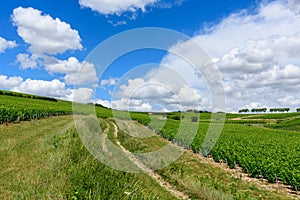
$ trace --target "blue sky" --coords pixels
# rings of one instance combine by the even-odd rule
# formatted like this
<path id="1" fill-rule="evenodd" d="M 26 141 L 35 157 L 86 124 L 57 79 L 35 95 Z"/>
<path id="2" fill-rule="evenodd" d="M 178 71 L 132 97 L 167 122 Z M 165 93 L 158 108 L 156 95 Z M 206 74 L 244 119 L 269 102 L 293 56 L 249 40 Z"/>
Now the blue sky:
<path id="1" fill-rule="evenodd" d="M 245 107 L 289 107 L 293 109 L 300 106 L 300 79 L 295 75 L 300 73 L 300 6 L 296 0 L 255 1 L 247 0 L 240 1 L 232 0 L 225 1 L 213 0 L 208 1 L 188 0 L 125 0 L 106 1 L 102 0 L 85 0 L 63 1 L 52 0 L 38 1 L 31 0 L 23 1 L 12 0 L 3 2 L 0 9 L 0 89 L 29 93 L 71 100 L 76 99 L 83 102 L 94 101 L 117 109 L 152 110 L 158 107 L 163 110 L 173 110 L 194 108 L 213 110 L 213 99 L 204 78 L 197 77 L 189 65 L 167 51 L 145 49 L 127 54 L 114 61 L 100 78 L 96 72 L 97 64 L 85 59 L 97 45 L 115 35 L 131 29 L 147 27 L 158 27 L 171 29 L 187 35 L 201 46 L 220 71 L 226 95 L 226 110 L 233 112 Z M 192 57 L 198 52 L 189 52 L 189 41 L 179 45 L 176 40 L 170 49 L 186 48 L 185 53 Z M 138 66 L 148 63 L 157 64 L 143 68 L 141 73 L 124 78 L 124 74 L 134 71 Z M 162 66 L 169 66 L 177 75 L 172 74 Z M 82 70 L 82 76 L 78 78 L 78 70 Z M 135 94 L 128 95 L 131 90 Z"/>

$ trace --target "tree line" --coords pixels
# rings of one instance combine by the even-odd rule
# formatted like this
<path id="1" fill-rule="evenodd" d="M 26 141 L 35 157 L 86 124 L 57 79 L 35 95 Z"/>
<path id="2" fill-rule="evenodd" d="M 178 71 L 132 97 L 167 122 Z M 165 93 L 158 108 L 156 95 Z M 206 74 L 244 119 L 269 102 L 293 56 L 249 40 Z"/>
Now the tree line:
<path id="1" fill-rule="evenodd" d="M 246 113 L 251 111 L 252 112 L 265 112 L 269 109 L 265 108 L 253 108 L 250 110 L 247 108 L 243 109 L 242 109 L 237 112 L 242 113 Z M 274 112 L 289 112 L 290 110 L 290 108 L 271 108 L 270 107 L 269 112 L 273 113 Z M 300 108 L 297 108 L 296 111 L 299 112 L 300 112 Z"/>

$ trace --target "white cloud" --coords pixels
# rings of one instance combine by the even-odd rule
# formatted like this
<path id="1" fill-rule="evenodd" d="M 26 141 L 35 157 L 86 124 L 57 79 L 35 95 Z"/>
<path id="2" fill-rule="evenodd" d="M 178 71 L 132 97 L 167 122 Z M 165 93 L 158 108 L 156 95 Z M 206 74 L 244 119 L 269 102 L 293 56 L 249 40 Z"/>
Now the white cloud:
<path id="1" fill-rule="evenodd" d="M 0 87 L 6 88 L 16 92 L 32 94 L 43 96 L 53 97 L 55 98 L 62 99 L 84 103 L 91 102 L 93 95 L 93 90 L 89 88 L 85 88 L 71 89 L 66 87 L 65 83 L 59 80 L 55 79 L 50 81 L 26 79 L 25 81 L 20 77 L 9 77 L 0 75 Z"/>
<path id="2" fill-rule="evenodd" d="M 112 86 L 116 85 L 119 79 L 120 78 L 108 78 L 110 79 L 105 79 L 101 80 L 100 85 L 100 87 L 111 86 Z"/>
<path id="3" fill-rule="evenodd" d="M 24 81 L 16 86 L 10 89 L 17 92 L 34 94 L 44 96 L 49 96 L 57 98 L 64 98 L 70 94 L 72 90 L 66 88 L 64 83 L 56 79 L 52 80 L 53 81 L 37 80 L 27 79 Z"/>
<path id="4" fill-rule="evenodd" d="M 79 4 L 83 7 L 87 7 L 92 9 L 93 10 L 105 15 L 112 14 L 120 15 L 125 12 L 135 12 L 139 10 L 145 12 L 146 8 L 146 6 L 150 6 L 155 3 L 159 1 L 160 0 L 79 0 Z"/>
<path id="5" fill-rule="evenodd" d="M 291 36 L 299 33 L 300 21 L 299 16 L 292 11 L 285 0 L 279 0 L 260 4 L 254 13 L 244 10 L 232 14 L 224 19 L 219 23 L 207 28 L 206 32 L 197 33 L 194 37 L 205 49 L 211 56 L 220 57 L 225 53 L 234 48 L 242 48 L 248 40 L 253 40 L 253 41 L 267 38 L 271 36 Z M 299 5 L 298 1 L 296 4 Z"/>
<path id="6" fill-rule="evenodd" d="M 80 88 L 72 90 L 71 94 L 68 97 L 68 99 L 75 102 L 88 103 L 90 102 L 93 96 L 93 92 L 94 93 L 92 89 L 88 88 Z"/>
<path id="7" fill-rule="evenodd" d="M 118 109 L 129 110 L 140 110 L 149 111 L 153 108 L 155 111 L 168 110 L 185 110 L 193 108 L 198 109 L 207 109 L 211 107 L 210 103 L 207 97 L 204 98 L 203 91 L 190 87 L 188 83 L 177 73 L 173 69 L 161 66 L 160 67 L 148 70 L 144 76 L 140 78 L 135 78 L 131 79 L 127 77 L 124 79 L 120 79 L 119 83 L 115 87 L 112 102 L 112 107 Z"/>
<path id="8" fill-rule="evenodd" d="M 113 100 L 112 103 L 112 108 L 115 109 L 124 110 L 129 111 L 127 110 L 134 111 L 151 111 L 152 107 L 149 102 L 144 102 L 143 100 L 139 99 L 132 99 L 122 98 L 118 100 Z"/>
<path id="9" fill-rule="evenodd" d="M 226 17 L 218 23 L 196 33 L 191 40 L 184 42 L 179 42 L 169 50 L 178 49 L 189 58 L 200 56 L 198 51 L 194 51 L 192 41 L 198 42 L 207 52 L 212 58 L 212 62 L 217 63 L 221 72 L 227 97 L 227 111 L 236 111 L 241 108 L 248 105 L 256 106 L 252 102 L 258 102 L 257 106 L 262 105 L 268 105 L 273 107 L 280 106 L 295 106 L 299 102 L 295 100 L 300 98 L 300 84 L 298 76 L 300 73 L 300 28 L 299 2 L 295 1 L 289 1 L 289 5 L 285 0 L 270 1 L 265 1 L 258 5 L 257 9 L 253 12 L 245 10 L 239 11 Z M 173 55 L 170 54 L 163 58 L 161 64 L 169 66 L 180 74 L 189 83 L 188 85 L 193 89 L 200 85 L 202 89 L 203 85 L 194 83 L 200 78 L 195 75 L 195 71 L 191 69 L 190 65 Z M 205 79 L 211 79 L 215 75 L 208 75 Z"/>
<path id="10" fill-rule="evenodd" d="M 66 74 L 64 78 L 65 82 L 69 85 L 73 84 L 80 85 L 84 84 L 95 83 L 98 79 L 96 73 L 95 67 L 92 63 L 86 62 L 88 61 L 79 62 L 77 58 L 73 57 L 68 58 L 68 60 L 59 60 L 51 58 L 48 57 L 48 64 L 44 64 L 47 65 L 45 69 L 51 73 L 59 73 Z"/>
<path id="11" fill-rule="evenodd" d="M 111 102 L 107 100 L 97 99 L 97 101 L 96 99 L 94 103 L 100 104 L 108 108 L 111 108 L 112 107 Z"/>
<path id="12" fill-rule="evenodd" d="M 219 59 L 217 63 L 220 68 L 221 72 L 235 73 L 235 72 L 239 73 L 243 72 L 252 73 L 256 73 L 262 70 L 265 70 L 273 66 L 283 58 L 296 58 L 300 57 L 300 33 L 290 36 L 273 36 L 269 38 L 261 40 L 254 41 L 252 40 L 248 41 L 244 47 L 240 49 L 236 48 L 227 53 Z"/>
<path id="13" fill-rule="evenodd" d="M 283 105 L 292 106 L 296 106 L 298 108 L 300 104 L 300 99 L 294 96 L 284 96 L 286 97 L 279 98 L 278 101 L 279 102 Z"/>
<path id="14" fill-rule="evenodd" d="M 111 20 L 108 20 L 108 24 L 109 23 L 115 27 L 123 25 L 126 25 L 128 23 L 125 21 L 124 20 L 115 22 Z"/>
<path id="15" fill-rule="evenodd" d="M 5 88 L 5 89 L 9 88 L 7 89 L 20 85 L 22 83 L 23 79 L 24 78 L 18 77 L 8 77 L 4 75 L 0 75 L 0 88 Z"/>
<path id="16" fill-rule="evenodd" d="M 2 37 L 0 37 L 0 53 L 4 53 L 6 49 L 11 49 L 17 46 L 16 42 L 14 41 L 8 41 Z"/>
<path id="17" fill-rule="evenodd" d="M 13 10 L 12 19 L 15 26 L 17 26 L 17 30 L 18 34 L 24 41 L 30 45 L 29 49 L 32 53 L 43 54 L 53 54 L 62 53 L 68 50 L 82 50 L 81 39 L 77 31 L 71 28 L 70 24 L 62 21 L 58 18 L 53 18 L 49 15 L 44 14 L 39 10 L 30 7 L 28 8 L 19 7 Z"/>
<path id="18" fill-rule="evenodd" d="M 21 63 L 20 64 L 20 68 L 22 69 L 26 69 L 30 68 L 33 69 L 38 67 L 38 63 L 40 58 L 40 56 L 35 54 L 29 55 L 31 54 L 18 54 L 17 57 L 17 62 Z"/>

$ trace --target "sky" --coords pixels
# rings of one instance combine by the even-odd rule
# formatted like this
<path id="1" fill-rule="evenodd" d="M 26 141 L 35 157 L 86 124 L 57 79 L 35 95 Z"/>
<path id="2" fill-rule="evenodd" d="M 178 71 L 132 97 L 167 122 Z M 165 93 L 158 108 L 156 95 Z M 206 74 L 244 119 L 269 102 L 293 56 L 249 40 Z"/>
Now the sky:
<path id="1" fill-rule="evenodd" d="M 69 1 L 47 0 L 40 1 L 30 0 L 23 1 L 11 0 L 1 2 L 0 13 L 0 89 L 52 97 L 74 101 L 99 103 L 115 109 L 145 111 L 165 111 L 194 109 L 205 110 L 235 112 L 243 108 L 272 107 L 289 107 L 293 111 L 300 106 L 300 2 L 296 0 L 242 0 L 229 0 L 225 1 L 211 0 L 76 0 Z M 106 66 L 102 66 L 109 56 L 137 43 L 140 39 L 150 44 L 156 40 L 160 41 L 164 48 L 142 48 L 119 55 Z M 214 93 L 223 94 L 213 86 L 215 78 L 221 81 L 226 100 L 225 108 L 217 108 L 218 97 Z M 211 64 L 206 67 L 199 65 L 201 74 L 190 61 L 200 59 L 210 60 Z M 144 35 L 143 29 L 151 27 L 157 31 L 153 34 Z M 126 37 L 118 43 L 110 43 L 124 33 Z M 171 35 L 160 33 L 158 28 L 170 31 Z M 172 32 L 184 35 L 184 39 L 173 36 Z M 192 48 L 195 41 L 202 51 Z M 130 36 L 132 30 L 142 31 Z M 108 44 L 105 49 L 101 49 L 101 44 Z M 214 66 L 218 72 L 217 76 L 214 70 Z M 173 54 L 177 51 L 180 55 Z"/>

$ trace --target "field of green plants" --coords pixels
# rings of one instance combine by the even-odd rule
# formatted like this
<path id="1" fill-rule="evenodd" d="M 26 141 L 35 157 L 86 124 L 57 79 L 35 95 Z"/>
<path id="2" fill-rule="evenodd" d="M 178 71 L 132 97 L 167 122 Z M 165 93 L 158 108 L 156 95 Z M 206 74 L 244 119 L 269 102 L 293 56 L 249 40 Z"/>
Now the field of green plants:
<path id="1" fill-rule="evenodd" d="M 76 104 L 72 105 L 72 102 L 53 99 L 54 98 L 42 97 L 34 95 L 24 94 L 12 92 L 2 91 L 0 89 L 0 124 L 14 122 L 27 121 L 44 118 L 52 116 L 66 115 L 73 114 L 83 114 L 88 113 L 91 109 L 95 109 L 97 116 L 103 118 L 107 118 L 112 116 L 111 110 L 103 107 L 97 106 L 88 105 L 80 104 Z M 76 106 L 77 108 L 74 113 L 72 106 Z"/>
<path id="2" fill-rule="evenodd" d="M 295 190 L 299 190 L 300 186 L 300 131 L 299 126 L 300 122 L 300 118 L 287 118 L 298 116 L 300 113 L 293 113 L 277 114 L 272 114 L 258 115 L 257 120 L 253 114 L 248 117 L 255 120 L 249 120 L 246 116 L 245 120 L 230 121 L 230 123 L 225 123 L 224 128 L 217 143 L 213 149 L 208 153 L 202 145 L 210 124 L 206 121 L 208 113 L 204 113 L 204 120 L 199 123 L 191 122 L 191 118 L 186 117 L 180 120 L 176 120 L 169 118 L 165 121 L 164 125 L 161 129 L 161 124 L 159 119 L 152 120 L 152 122 L 146 123 L 150 128 L 155 130 L 163 137 L 196 153 L 200 153 L 207 156 L 212 156 L 216 162 L 226 162 L 232 169 L 237 165 L 243 168 L 243 171 L 247 173 L 252 177 L 259 178 L 264 178 L 273 183 L 280 182 L 291 186 Z M 197 134 L 193 142 L 189 145 L 189 137 L 193 137 L 192 130 L 198 129 Z M 145 114 L 139 114 L 139 121 L 146 121 L 150 118 Z M 261 119 L 269 119 L 280 120 L 269 125 L 267 121 L 261 121 Z M 179 138 L 176 134 L 180 132 L 180 126 L 183 127 L 184 133 Z M 188 116 L 185 112 L 182 115 Z M 226 118 L 227 119 L 233 118 L 231 116 Z M 262 124 L 257 126 L 258 122 Z M 252 127 L 251 123 L 256 125 Z M 201 120 L 201 113 L 199 118 Z"/>
<path id="3" fill-rule="evenodd" d="M 148 113 L 132 112 L 128 115 L 120 111 L 115 111 L 99 106 L 95 106 L 95 112 L 99 118 L 105 118 L 115 117 L 123 119 L 130 119 L 135 120 L 155 131 L 164 138 L 187 149 L 191 149 L 195 153 L 213 157 L 216 162 L 225 162 L 232 168 L 238 166 L 242 167 L 243 171 L 256 178 L 264 178 L 272 182 L 281 182 L 290 186 L 295 190 L 299 191 L 300 183 L 300 113 L 268 114 L 229 114 L 226 116 L 224 128 L 217 143 L 210 152 L 205 152 L 205 148 L 202 144 L 209 128 L 209 122 L 216 123 L 221 123 L 217 121 L 210 121 L 211 113 L 182 113 L 178 112 L 174 113 L 148 115 Z M 6 123 L 24 121 L 43 118 L 51 116 L 75 114 L 84 114 L 84 111 L 94 109 L 94 106 L 81 104 L 76 104 L 79 108 L 83 107 L 82 112 L 78 108 L 74 114 L 71 102 L 49 99 L 45 99 L 28 95 L 8 95 L 0 93 L 0 123 Z M 193 135 L 194 130 L 198 130 L 196 136 Z M 192 122 L 195 117 L 197 122 Z M 76 159 L 73 166 L 76 166 Z M 182 134 L 177 135 L 178 132 Z"/>
<path id="4" fill-rule="evenodd" d="M 51 100 L 37 99 L 35 95 L 34 98 L 30 98 L 30 95 L 25 96 L 17 95 L 19 93 L 13 93 L 10 95 L 6 95 L 8 94 L 2 92 L 0 96 L 0 123 L 6 123 L 24 121 L 28 121 L 34 119 L 38 119 L 53 116 L 72 114 L 72 105 L 70 102 L 62 101 L 54 101 L 49 98 Z"/>

